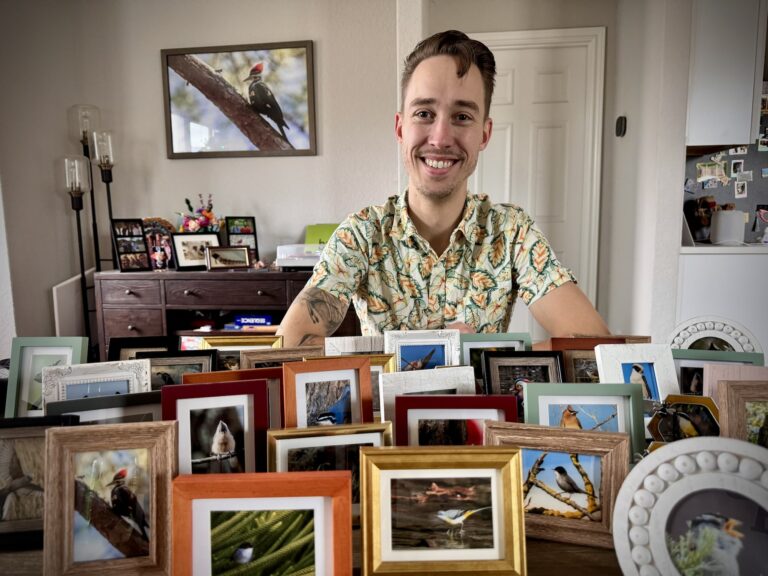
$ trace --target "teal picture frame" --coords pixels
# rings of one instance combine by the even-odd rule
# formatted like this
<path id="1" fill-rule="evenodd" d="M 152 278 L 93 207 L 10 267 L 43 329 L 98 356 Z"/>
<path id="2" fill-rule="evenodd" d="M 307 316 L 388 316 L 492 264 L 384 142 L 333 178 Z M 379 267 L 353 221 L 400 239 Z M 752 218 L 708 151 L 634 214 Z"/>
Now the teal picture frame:
<path id="1" fill-rule="evenodd" d="M 641 384 L 616 383 L 582 384 L 567 383 L 563 384 L 547 383 L 531 383 L 526 384 L 524 391 L 525 413 L 525 424 L 531 424 L 557 426 L 546 423 L 548 419 L 542 417 L 540 406 L 540 400 L 550 398 L 557 401 L 552 403 L 579 403 L 578 398 L 595 397 L 614 397 L 621 400 L 624 411 L 625 429 L 620 431 L 630 434 L 632 450 L 633 454 L 643 454 L 646 448 L 642 389 Z"/>
<path id="2" fill-rule="evenodd" d="M 689 349 L 672 349 L 672 355 L 681 393 L 687 395 L 703 395 L 703 368 L 705 364 L 728 364 L 764 366 L 764 353 Z"/>
<path id="3" fill-rule="evenodd" d="M 68 360 L 65 364 L 83 364 L 87 362 L 88 344 L 88 337 L 15 337 L 12 341 L 9 376 L 6 394 L 4 414 L 6 418 L 43 415 L 42 404 L 39 410 L 20 409 L 19 405 L 24 388 L 25 380 L 29 383 L 29 377 L 35 378 L 33 374 L 26 373 L 33 366 L 30 358 L 30 366 L 24 366 L 27 351 L 33 354 L 36 348 L 41 353 L 46 349 L 51 356 L 65 356 Z M 45 361 L 36 363 L 34 369 L 42 371 Z M 42 389 L 42 379 L 40 385 Z"/>
<path id="4" fill-rule="evenodd" d="M 522 344 L 523 348 L 517 348 L 521 351 L 530 351 L 532 347 L 531 333 L 525 332 L 518 333 L 474 333 L 470 334 L 464 333 L 460 334 L 460 342 L 461 364 L 468 366 L 470 365 L 470 349 L 475 348 L 506 347 L 511 347 L 515 341 Z"/>

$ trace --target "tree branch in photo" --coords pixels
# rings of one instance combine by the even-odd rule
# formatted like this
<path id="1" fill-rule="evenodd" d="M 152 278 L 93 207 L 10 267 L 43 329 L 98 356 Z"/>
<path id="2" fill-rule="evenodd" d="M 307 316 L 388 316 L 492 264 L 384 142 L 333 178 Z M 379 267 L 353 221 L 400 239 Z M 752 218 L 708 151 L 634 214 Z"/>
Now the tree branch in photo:
<path id="1" fill-rule="evenodd" d="M 573 464 L 577 471 L 581 476 L 585 486 L 585 490 L 587 493 L 587 509 L 590 513 L 600 509 L 599 505 L 598 505 L 594 487 L 588 475 L 581 465 L 578 459 L 578 454 L 571 454 L 570 457 Z"/>
<path id="2" fill-rule="evenodd" d="M 113 512 L 109 504 L 80 480 L 75 479 L 75 510 L 103 536 L 110 544 L 127 557 L 145 556 L 149 555 L 149 544 L 131 524 Z"/>
<path id="3" fill-rule="evenodd" d="M 228 82 L 219 74 L 204 62 L 192 54 L 167 56 L 168 65 L 185 80 L 196 88 L 228 118 L 259 150 L 294 150 L 293 146 L 265 120 L 252 109 L 244 97 Z"/>

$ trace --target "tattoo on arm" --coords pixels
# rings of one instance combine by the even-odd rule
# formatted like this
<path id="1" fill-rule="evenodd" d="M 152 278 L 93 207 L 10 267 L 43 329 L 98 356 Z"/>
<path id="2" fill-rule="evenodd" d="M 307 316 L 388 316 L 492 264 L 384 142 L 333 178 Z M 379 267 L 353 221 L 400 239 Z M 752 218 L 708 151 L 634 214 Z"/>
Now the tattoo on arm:
<path id="1" fill-rule="evenodd" d="M 304 334 L 301 338 L 298 344 L 299 347 L 305 346 L 309 346 L 324 345 L 324 338 L 320 336 L 312 334 Z"/>
<path id="2" fill-rule="evenodd" d="M 301 296 L 303 304 L 306 305 L 309 316 L 313 324 L 321 324 L 324 328 L 327 335 L 332 334 L 337 329 L 344 319 L 348 305 L 343 302 L 339 299 L 323 290 L 316 288 L 310 288 L 304 290 Z"/>

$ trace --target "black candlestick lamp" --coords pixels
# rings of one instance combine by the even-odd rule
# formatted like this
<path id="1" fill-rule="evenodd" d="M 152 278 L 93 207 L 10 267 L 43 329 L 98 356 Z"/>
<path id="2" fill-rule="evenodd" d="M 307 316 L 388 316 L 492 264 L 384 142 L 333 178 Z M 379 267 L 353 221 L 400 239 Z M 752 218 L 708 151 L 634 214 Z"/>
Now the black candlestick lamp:
<path id="1" fill-rule="evenodd" d="M 90 320 L 87 291 L 81 220 L 80 214 L 83 208 L 83 194 L 89 186 L 89 171 L 86 165 L 90 164 L 84 157 L 68 156 L 62 159 L 65 189 L 71 198 L 71 206 L 76 216 L 80 272 L 80 280 L 85 336 L 90 340 Z"/>
<path id="2" fill-rule="evenodd" d="M 112 142 L 112 134 L 108 131 L 94 131 L 93 134 L 95 153 L 95 158 L 101 171 L 101 180 L 106 184 L 108 210 L 110 226 L 113 219 L 112 203 L 111 198 L 111 189 L 110 185 L 113 180 L 112 173 L 112 169 L 115 163 Z M 117 256 L 114 245 L 112 251 L 113 268 L 118 270 Z"/>
<path id="3" fill-rule="evenodd" d="M 99 129 L 100 119 L 100 112 L 97 107 L 90 105 L 76 105 L 69 108 L 69 121 L 74 139 L 81 143 L 84 158 L 88 159 L 88 165 L 90 200 L 92 220 L 92 232 L 94 247 L 94 255 L 96 271 L 101 271 L 101 262 L 96 207 L 93 186 L 93 175 L 90 161 L 92 148 L 89 141 L 92 136 L 93 131 Z"/>

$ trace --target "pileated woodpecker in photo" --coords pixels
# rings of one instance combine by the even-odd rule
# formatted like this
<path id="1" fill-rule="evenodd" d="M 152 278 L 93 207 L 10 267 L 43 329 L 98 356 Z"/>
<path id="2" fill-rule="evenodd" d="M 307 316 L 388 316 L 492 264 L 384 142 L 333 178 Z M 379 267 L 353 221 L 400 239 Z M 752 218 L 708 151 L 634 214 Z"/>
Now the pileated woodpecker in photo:
<path id="1" fill-rule="evenodd" d="M 289 128 L 284 119 L 283 112 L 272 91 L 262 79 L 262 75 L 264 66 L 262 62 L 258 62 L 250 69 L 249 76 L 242 81 L 251 81 L 248 90 L 249 101 L 251 106 L 254 111 L 271 119 L 277 126 L 283 136 L 287 141 L 287 137 L 284 128 Z"/>
<path id="2" fill-rule="evenodd" d="M 148 536 L 145 528 L 149 528 L 145 513 L 135 494 L 126 484 L 126 480 L 128 473 L 127 468 L 121 468 L 114 476 L 112 480 L 107 486 L 113 486 L 110 499 L 113 512 L 119 516 L 130 519 L 138 528 L 143 538 L 148 541 Z"/>

